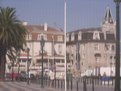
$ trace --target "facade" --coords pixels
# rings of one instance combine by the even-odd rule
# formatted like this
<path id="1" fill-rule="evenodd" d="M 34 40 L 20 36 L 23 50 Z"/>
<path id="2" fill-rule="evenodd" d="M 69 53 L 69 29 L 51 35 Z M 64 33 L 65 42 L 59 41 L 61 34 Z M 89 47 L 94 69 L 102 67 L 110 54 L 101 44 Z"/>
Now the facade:
<path id="1" fill-rule="evenodd" d="M 78 75 L 83 74 L 87 72 L 92 72 L 90 73 L 88 74 L 92 75 L 90 74 L 96 75 L 96 76 L 100 74 L 100 68 L 103 67 L 110 67 L 110 68 L 114 67 L 115 63 L 115 54 L 116 44 L 115 46 L 116 38 L 115 21 L 113 19 L 110 8 L 108 7 L 106 10 L 104 18 L 100 27 L 95 28 L 81 29 L 69 32 L 68 32 L 66 37 L 67 43 L 67 61 L 70 63 L 71 67 L 71 72 L 76 75 Z M 88 71 L 91 70 L 95 70 L 95 72 Z M 113 73 L 111 70 L 110 75 Z"/>
<path id="2" fill-rule="evenodd" d="M 102 67 L 106 67 L 110 68 L 110 75 L 114 74 L 113 69 L 115 65 L 115 54 L 116 44 L 115 46 L 116 40 L 116 32 L 115 28 L 116 24 L 114 20 L 113 19 L 109 6 L 106 10 L 103 20 L 100 27 L 94 28 L 82 29 L 74 30 L 76 31 L 67 32 L 66 37 L 66 51 L 67 71 L 71 71 L 72 75 L 79 76 L 80 74 L 84 74 L 88 72 L 91 76 L 91 74 L 98 76 L 100 74 L 101 70 Z M 10 72 L 14 71 L 15 73 L 26 72 L 27 72 L 28 62 L 29 64 L 29 71 L 33 74 L 37 74 L 41 72 L 42 60 L 42 52 L 41 41 L 43 36 L 44 42 L 43 55 L 44 69 L 48 69 L 50 68 L 54 70 L 56 66 L 56 71 L 60 72 L 64 71 L 64 62 L 65 64 L 64 58 L 65 54 L 64 41 L 64 33 L 61 29 L 57 29 L 47 26 L 47 24 L 41 25 L 29 25 L 28 26 L 26 22 L 24 24 L 27 30 L 28 30 L 28 34 L 26 35 L 27 47 L 28 49 L 29 47 L 29 52 L 25 51 L 20 53 L 15 62 L 13 67 L 11 68 L 8 66 L 11 64 L 9 60 L 7 63 L 6 68 L 7 68 L 6 72 Z M 94 70 L 93 72 L 91 71 Z"/>
<path id="3" fill-rule="evenodd" d="M 44 69 L 54 69 L 55 65 L 61 64 L 62 66 L 64 63 L 64 33 L 61 29 L 57 29 L 47 26 L 47 24 L 41 25 L 27 25 L 26 21 L 24 24 L 26 29 L 28 30 L 28 34 L 26 36 L 27 46 L 25 48 L 26 51 L 26 48 L 29 48 L 29 51 L 20 52 L 20 55 L 18 56 L 16 61 L 13 67 L 14 67 L 13 69 L 15 73 L 26 72 L 27 72 L 28 66 L 29 64 L 29 70 L 32 74 L 36 74 L 41 72 L 42 68 L 41 69 L 42 65 L 42 49 L 41 44 L 42 36 L 44 40 L 43 55 L 43 65 Z M 7 69 L 9 70 L 6 72 L 11 72 L 11 69 Z M 6 67 L 8 68 L 10 67 Z"/>

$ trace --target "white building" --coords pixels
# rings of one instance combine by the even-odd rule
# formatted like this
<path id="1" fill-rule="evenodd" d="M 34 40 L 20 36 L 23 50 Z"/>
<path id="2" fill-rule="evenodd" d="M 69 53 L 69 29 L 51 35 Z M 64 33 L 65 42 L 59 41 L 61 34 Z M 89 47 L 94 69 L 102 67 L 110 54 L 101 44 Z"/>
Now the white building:
<path id="1" fill-rule="evenodd" d="M 45 42 L 43 49 L 43 63 L 44 69 L 46 68 L 50 68 L 50 67 L 54 69 L 53 67 L 54 63 L 56 66 L 56 63 L 64 64 L 64 34 L 63 30 L 59 29 L 57 29 L 50 27 L 46 24 L 42 25 L 29 25 L 26 23 L 24 23 L 25 27 L 28 31 L 28 34 L 26 35 L 27 47 L 30 49 L 29 54 L 26 52 L 21 52 L 19 57 L 17 57 L 17 60 L 19 60 L 19 65 L 14 65 L 14 72 L 18 72 L 19 70 L 19 74 L 21 72 L 27 72 L 27 68 L 28 56 L 29 58 L 29 71 L 34 73 L 35 75 L 36 73 L 41 71 L 42 59 L 42 54 L 41 41 L 42 35 Z"/>
<path id="2" fill-rule="evenodd" d="M 87 70 L 95 69 L 96 70 L 95 75 L 101 74 L 100 73 L 100 67 L 110 67 L 110 68 L 114 66 L 115 64 L 115 52 L 116 44 L 115 46 L 116 38 L 115 21 L 113 19 L 110 8 L 108 7 L 106 10 L 103 20 L 100 27 L 94 28 L 83 29 L 79 29 L 74 31 L 68 32 L 66 37 L 67 39 L 67 61 L 69 61 L 71 66 L 71 71 L 76 74 L 78 73 L 80 73 L 78 74 L 87 72 Z"/>

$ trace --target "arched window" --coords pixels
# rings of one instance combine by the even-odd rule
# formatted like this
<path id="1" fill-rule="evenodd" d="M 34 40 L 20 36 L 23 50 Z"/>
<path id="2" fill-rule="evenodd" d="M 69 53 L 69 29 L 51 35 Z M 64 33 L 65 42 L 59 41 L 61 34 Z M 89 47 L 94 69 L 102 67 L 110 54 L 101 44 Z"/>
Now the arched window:
<path id="1" fill-rule="evenodd" d="M 93 35 L 93 39 L 96 40 L 100 40 L 99 32 L 95 31 Z"/>
<path id="2" fill-rule="evenodd" d="M 82 36 L 80 35 L 82 35 L 80 31 L 78 34 L 78 40 L 81 40 L 82 38 Z"/>

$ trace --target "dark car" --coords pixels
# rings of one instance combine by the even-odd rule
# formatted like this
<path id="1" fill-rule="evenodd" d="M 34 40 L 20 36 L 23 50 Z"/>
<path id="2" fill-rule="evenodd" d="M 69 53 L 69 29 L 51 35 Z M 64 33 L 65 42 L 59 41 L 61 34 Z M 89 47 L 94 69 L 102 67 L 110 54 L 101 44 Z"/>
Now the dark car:
<path id="1" fill-rule="evenodd" d="M 112 79 L 110 77 L 104 76 L 102 78 L 101 76 L 101 81 L 110 81 Z"/>

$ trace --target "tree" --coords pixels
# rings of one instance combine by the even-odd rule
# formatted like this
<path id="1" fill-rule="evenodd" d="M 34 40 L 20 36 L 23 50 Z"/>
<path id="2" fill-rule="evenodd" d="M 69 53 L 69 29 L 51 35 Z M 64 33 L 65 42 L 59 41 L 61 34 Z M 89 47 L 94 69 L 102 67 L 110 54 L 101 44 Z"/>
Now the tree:
<path id="1" fill-rule="evenodd" d="M 23 46 L 26 45 L 26 41 L 25 36 L 27 32 L 26 28 L 23 26 L 21 21 L 19 20 L 18 19 L 16 15 L 16 11 L 15 8 L 5 7 L 7 8 L 0 8 L 0 79 L 3 80 L 4 80 L 5 74 L 5 66 L 6 60 L 6 56 L 7 54 L 9 59 L 10 57 L 10 60 L 15 59 L 16 53 L 21 50 L 23 50 Z"/>

